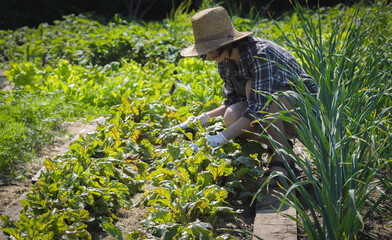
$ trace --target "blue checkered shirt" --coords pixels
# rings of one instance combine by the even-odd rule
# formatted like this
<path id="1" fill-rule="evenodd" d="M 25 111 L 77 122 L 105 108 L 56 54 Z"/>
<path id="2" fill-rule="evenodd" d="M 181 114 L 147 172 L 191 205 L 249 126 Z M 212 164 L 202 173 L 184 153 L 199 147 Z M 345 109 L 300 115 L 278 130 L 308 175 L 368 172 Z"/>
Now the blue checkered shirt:
<path id="1" fill-rule="evenodd" d="M 293 79 L 312 79 L 304 70 L 292 54 L 274 42 L 251 36 L 238 41 L 239 52 L 240 56 L 238 69 L 232 60 L 226 59 L 218 64 L 218 71 L 223 81 L 223 95 L 225 99 L 223 104 L 228 106 L 241 101 L 248 101 L 248 106 L 242 116 L 246 117 L 253 121 L 264 117 L 269 108 L 267 103 L 268 99 L 263 93 L 273 93 L 277 91 L 282 87 L 293 85 Z M 248 80 L 251 80 L 251 91 L 248 98 L 246 96 L 245 85 Z"/>

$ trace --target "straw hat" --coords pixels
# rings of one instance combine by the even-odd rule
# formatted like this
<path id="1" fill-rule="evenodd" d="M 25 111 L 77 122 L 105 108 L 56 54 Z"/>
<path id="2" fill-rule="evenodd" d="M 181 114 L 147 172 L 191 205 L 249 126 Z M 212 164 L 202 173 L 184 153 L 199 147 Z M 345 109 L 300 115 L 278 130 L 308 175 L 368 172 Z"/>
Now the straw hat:
<path id="1" fill-rule="evenodd" d="M 206 9 L 197 13 L 191 18 L 194 36 L 195 44 L 192 45 L 184 49 L 180 52 L 181 56 L 186 57 L 198 56 L 203 55 L 219 47 L 227 45 L 231 43 L 247 36 L 251 35 L 254 32 L 238 32 L 233 26 L 230 20 L 230 18 L 226 10 L 222 7 L 216 7 L 214 8 Z"/>

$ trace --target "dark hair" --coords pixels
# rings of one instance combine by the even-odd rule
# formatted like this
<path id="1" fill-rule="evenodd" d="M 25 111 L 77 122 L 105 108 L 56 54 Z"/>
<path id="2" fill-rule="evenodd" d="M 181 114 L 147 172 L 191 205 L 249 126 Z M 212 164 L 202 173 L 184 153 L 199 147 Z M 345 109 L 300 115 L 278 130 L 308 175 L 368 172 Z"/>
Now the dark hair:
<path id="1" fill-rule="evenodd" d="M 220 56 L 226 49 L 228 52 L 228 56 L 230 57 L 232 54 L 233 49 L 237 47 L 238 47 L 238 41 L 236 41 L 232 43 L 218 48 L 215 50 L 217 50 L 219 55 L 217 56 Z M 206 59 L 207 55 L 205 54 L 201 55 L 200 56 L 203 61 Z"/>
<path id="2" fill-rule="evenodd" d="M 239 43 L 238 45 L 238 41 L 236 41 L 228 45 L 224 46 L 220 48 L 219 49 L 219 54 L 222 54 L 226 49 L 228 52 L 228 56 L 231 57 L 233 49 L 238 47 Z"/>

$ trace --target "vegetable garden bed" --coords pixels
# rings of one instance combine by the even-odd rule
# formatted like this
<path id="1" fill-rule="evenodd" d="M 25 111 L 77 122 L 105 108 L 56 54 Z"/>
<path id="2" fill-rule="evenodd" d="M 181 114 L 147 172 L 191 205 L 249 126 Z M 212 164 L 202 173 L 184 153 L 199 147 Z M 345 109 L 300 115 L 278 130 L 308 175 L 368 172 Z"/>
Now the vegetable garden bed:
<path id="1" fill-rule="evenodd" d="M 248 199 L 261 201 L 257 179 L 263 174 L 265 148 L 261 144 L 238 140 L 228 142 L 220 148 L 207 147 L 205 136 L 223 130 L 222 119 L 214 119 L 207 128 L 193 124 L 185 131 L 173 131 L 172 127 L 193 115 L 215 108 L 222 102 L 221 83 L 215 66 L 212 62 L 199 59 L 179 59 L 178 51 L 192 42 L 190 15 L 182 6 L 161 22 L 128 22 L 118 17 L 108 24 L 102 24 L 82 16 L 68 16 L 52 25 L 42 23 L 37 29 L 23 28 L 13 31 L 0 31 L 0 65 L 11 82 L 12 88 L 0 92 L 0 171 L 13 183 L 23 175 L 24 163 L 36 158 L 37 152 L 57 136 L 52 132 L 64 121 L 82 118 L 87 122 L 99 116 L 105 116 L 108 121 L 98 125 L 95 133 L 81 137 L 70 146 L 65 154 L 46 160 L 43 164 L 47 170 L 29 192 L 19 220 L 14 222 L 2 215 L 3 231 L 21 239 L 35 238 L 50 239 L 63 237 L 89 239 L 92 234 L 102 231 L 114 238 L 140 239 L 144 237 L 188 239 L 230 239 L 233 235 L 231 231 L 221 229 L 231 215 L 234 220 L 228 228 L 251 229 L 248 221 L 236 221 L 234 217 L 252 215 Z M 290 216 L 300 224 L 301 234 L 310 239 L 366 239 L 365 234 L 373 233 L 381 238 L 390 233 L 391 225 L 391 137 L 391 48 L 391 5 L 384 1 L 376 1 L 371 5 L 359 4 L 349 8 L 342 6 L 314 11 L 297 7 L 295 13 L 284 15 L 277 21 L 262 19 L 247 19 L 233 16 L 233 23 L 241 31 L 254 31 L 256 35 L 275 41 L 291 50 L 317 82 L 320 91 L 314 96 L 302 95 L 304 90 L 298 85 L 297 107 L 299 139 L 306 149 L 306 154 L 298 155 L 285 148 L 303 173 L 303 178 L 291 182 L 282 180 L 282 187 L 287 191 L 279 198 L 297 210 L 297 216 Z M 126 229 L 129 213 L 135 207 L 148 209 L 143 222 L 135 229 Z M 200 149 L 196 154 L 189 144 L 197 144 Z M 375 219 L 382 219 L 381 226 L 374 228 Z M 244 205 L 246 215 L 237 206 Z"/>

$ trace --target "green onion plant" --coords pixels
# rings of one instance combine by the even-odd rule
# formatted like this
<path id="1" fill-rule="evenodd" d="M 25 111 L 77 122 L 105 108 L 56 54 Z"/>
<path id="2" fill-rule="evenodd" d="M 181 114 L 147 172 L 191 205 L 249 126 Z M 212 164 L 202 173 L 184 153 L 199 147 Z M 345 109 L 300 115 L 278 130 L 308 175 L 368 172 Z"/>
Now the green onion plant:
<path id="1" fill-rule="evenodd" d="M 277 142 L 273 142 L 281 157 L 290 157 L 305 177 L 301 179 L 295 177 L 294 172 L 290 170 L 290 178 L 285 178 L 280 174 L 273 174 L 269 177 L 281 176 L 281 187 L 287 191 L 279 195 L 280 200 L 296 209 L 298 216 L 289 216 L 303 226 L 309 239 L 357 239 L 360 234 L 370 235 L 364 229 L 364 223 L 376 210 L 383 212 L 380 203 L 386 198 L 391 198 L 391 177 L 384 169 L 390 169 L 391 114 L 391 92 L 392 88 L 391 73 L 391 55 L 392 49 L 391 38 L 392 24 L 386 20 L 392 6 L 385 1 L 375 1 L 371 5 L 359 4 L 353 8 L 341 7 L 341 12 L 329 20 L 330 24 L 322 24 L 322 18 L 328 17 L 319 9 L 318 19 L 307 13 L 306 9 L 297 4 L 293 4 L 303 32 L 300 36 L 294 29 L 292 34 L 284 34 L 287 44 L 299 58 L 306 70 L 314 79 L 318 89 L 317 94 L 308 94 L 304 84 L 294 83 L 297 90 L 294 95 L 295 107 L 290 118 L 286 115 L 275 118 L 295 122 L 299 141 L 306 147 L 305 154 L 296 155 L 293 150 L 281 145 Z"/>

